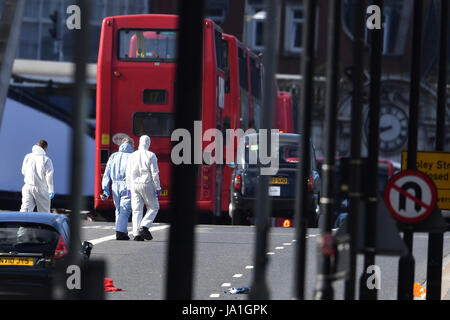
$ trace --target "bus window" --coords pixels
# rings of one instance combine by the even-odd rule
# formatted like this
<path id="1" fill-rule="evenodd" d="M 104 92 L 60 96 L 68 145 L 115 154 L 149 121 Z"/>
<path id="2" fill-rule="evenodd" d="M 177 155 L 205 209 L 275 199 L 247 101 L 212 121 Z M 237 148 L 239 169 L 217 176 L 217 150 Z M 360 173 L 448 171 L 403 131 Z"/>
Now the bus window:
<path id="1" fill-rule="evenodd" d="M 251 92 L 253 104 L 253 115 L 254 123 L 253 128 L 257 130 L 260 129 L 260 114 L 261 104 L 260 106 L 261 100 L 262 83 L 261 72 L 261 67 L 258 61 L 254 57 L 250 57 L 250 68 L 251 88 Z"/>
<path id="2" fill-rule="evenodd" d="M 238 49 L 239 63 L 239 77 L 240 87 L 246 91 L 248 91 L 248 80 L 247 61 L 245 51 L 241 48 Z"/>
<path id="3" fill-rule="evenodd" d="M 146 104 L 167 104 L 167 90 L 149 89 L 144 89 L 143 92 L 143 103 Z"/>
<path id="4" fill-rule="evenodd" d="M 157 30 L 143 30 L 121 29 L 119 32 L 119 59 L 123 60 L 140 61 L 168 61 L 172 62 L 176 59 L 177 41 L 177 31 Z"/>
<path id="5" fill-rule="evenodd" d="M 251 82 L 251 92 L 253 97 L 259 100 L 261 99 L 261 74 L 260 67 L 258 63 L 255 58 L 251 58 L 250 61 Z"/>
<path id="6" fill-rule="evenodd" d="M 225 93 L 230 93 L 230 70 L 229 53 L 229 49 L 228 42 L 224 40 L 222 40 L 223 56 L 224 67 L 225 77 Z"/>
<path id="7" fill-rule="evenodd" d="M 250 103 L 248 95 L 248 91 L 249 87 L 248 78 L 247 55 L 246 52 L 243 48 L 239 47 L 238 49 L 239 67 L 239 74 L 240 96 L 241 105 L 240 122 L 240 126 L 243 130 L 247 130 L 250 126 L 249 120 L 250 118 L 249 110 L 250 108 Z"/>
<path id="8" fill-rule="evenodd" d="M 241 105 L 240 125 L 240 126 L 243 130 L 247 130 L 250 126 L 249 119 L 249 99 L 247 93 L 243 91 L 241 91 L 241 97 L 240 95 Z"/>
<path id="9" fill-rule="evenodd" d="M 219 69 L 223 71 L 225 69 L 224 66 L 224 61 L 222 43 L 222 33 L 217 30 L 215 30 L 215 44 L 216 56 L 218 70 Z"/>
<path id="10" fill-rule="evenodd" d="M 174 126 L 174 113 L 144 112 L 138 112 L 133 115 L 133 132 L 135 136 L 140 136 L 144 135 L 162 137 L 166 137 L 171 136 Z"/>
<path id="11" fill-rule="evenodd" d="M 261 113 L 261 108 L 260 104 L 256 101 L 255 100 L 253 111 L 254 109 L 254 122 L 253 129 L 257 130 L 261 129 L 260 121 Z"/>

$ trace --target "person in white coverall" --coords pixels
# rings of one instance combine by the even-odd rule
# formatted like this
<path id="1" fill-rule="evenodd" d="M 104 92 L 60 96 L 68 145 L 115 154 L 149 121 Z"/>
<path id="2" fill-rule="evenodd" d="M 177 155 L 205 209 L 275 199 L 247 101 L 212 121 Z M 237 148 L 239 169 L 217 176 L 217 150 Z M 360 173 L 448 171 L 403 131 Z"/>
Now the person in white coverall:
<path id="1" fill-rule="evenodd" d="M 111 186 L 114 204 L 116 209 L 115 211 L 116 231 L 116 240 L 129 240 L 127 227 L 128 225 L 128 220 L 131 213 L 131 200 L 127 193 L 127 189 L 125 179 L 127 162 L 129 157 L 134 150 L 134 141 L 130 138 L 127 137 L 122 140 L 118 152 L 113 153 L 108 160 L 102 181 L 102 185 L 103 193 L 108 197 L 110 196 L 109 189 L 110 182 L 112 181 L 112 186 Z"/>
<path id="2" fill-rule="evenodd" d="M 149 230 L 156 216 L 159 209 L 158 197 L 161 191 L 157 158 L 155 154 L 149 150 L 151 140 L 149 136 L 144 135 L 140 137 L 138 150 L 131 154 L 128 159 L 126 174 L 126 182 L 128 190 L 131 196 L 132 218 L 134 240 L 138 241 L 149 240 L 153 238 Z M 147 208 L 147 211 L 143 219 L 143 211 L 144 203 Z"/>
<path id="3" fill-rule="evenodd" d="M 24 159 L 22 166 L 22 173 L 24 176 L 24 185 L 22 189 L 22 203 L 20 211 L 23 212 L 32 212 L 36 206 L 38 212 L 50 212 L 51 199 L 53 199 L 54 195 L 53 173 L 54 173 L 53 165 L 51 159 L 46 154 L 48 143 L 44 140 L 40 140 L 37 144 L 32 147 L 32 153 L 27 154 Z"/>

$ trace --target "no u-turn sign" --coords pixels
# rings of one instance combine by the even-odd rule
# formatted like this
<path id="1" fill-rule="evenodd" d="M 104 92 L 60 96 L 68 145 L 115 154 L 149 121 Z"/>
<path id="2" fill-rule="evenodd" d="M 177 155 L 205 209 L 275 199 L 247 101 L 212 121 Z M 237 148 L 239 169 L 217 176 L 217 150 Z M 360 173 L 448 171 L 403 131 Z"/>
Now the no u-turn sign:
<path id="1" fill-rule="evenodd" d="M 385 189 L 385 202 L 388 209 L 395 219 L 405 223 L 414 223 L 423 220 L 434 210 L 436 203 L 436 189 L 434 184 L 431 179 L 419 171 L 407 170 L 397 174 L 390 179 Z"/>

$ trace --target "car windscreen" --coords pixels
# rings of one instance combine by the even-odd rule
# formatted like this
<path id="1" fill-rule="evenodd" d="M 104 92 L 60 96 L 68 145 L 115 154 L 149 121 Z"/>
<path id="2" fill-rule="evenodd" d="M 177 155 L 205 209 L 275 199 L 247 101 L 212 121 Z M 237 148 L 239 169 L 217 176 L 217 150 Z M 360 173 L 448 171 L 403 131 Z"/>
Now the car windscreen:
<path id="1" fill-rule="evenodd" d="M 296 167 L 299 161 L 299 147 L 297 143 L 279 141 L 278 151 L 273 155 L 278 158 L 280 167 Z M 259 153 L 259 146 L 257 141 L 253 141 L 249 140 L 245 145 L 245 163 L 251 165 L 255 165 L 260 166 Z"/>
<path id="2" fill-rule="evenodd" d="M 136 112 L 133 117 L 133 131 L 134 135 L 139 136 L 146 135 L 151 136 L 164 137 L 168 137 L 172 134 L 174 127 L 174 113 L 148 112 Z"/>
<path id="3" fill-rule="evenodd" d="M 36 223 L 16 222 L 0 222 L 0 252 L 7 252 L 13 251 L 20 252 L 39 252 L 54 251 L 59 238 L 59 233 L 52 227 L 48 225 Z"/>
<path id="4" fill-rule="evenodd" d="M 173 30 L 163 30 L 129 29 L 121 29 L 119 32 L 119 37 L 118 56 L 120 60 L 123 60 L 139 62 L 151 61 L 168 62 L 175 62 L 177 51 L 177 31 Z"/>

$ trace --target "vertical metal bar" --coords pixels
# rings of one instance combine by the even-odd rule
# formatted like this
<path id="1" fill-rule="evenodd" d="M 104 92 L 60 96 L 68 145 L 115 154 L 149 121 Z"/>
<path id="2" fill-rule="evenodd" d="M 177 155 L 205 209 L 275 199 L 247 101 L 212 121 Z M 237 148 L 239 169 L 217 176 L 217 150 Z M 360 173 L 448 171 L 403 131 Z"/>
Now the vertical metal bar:
<path id="1" fill-rule="evenodd" d="M 448 52 L 448 34 L 449 20 L 448 22 L 449 14 L 449 5 L 448 0 L 441 0 L 441 19 L 440 42 L 440 53 L 439 68 L 438 91 L 437 120 L 436 131 L 436 150 L 443 151 L 445 146 L 445 123 L 446 112 L 447 92 L 446 94 L 448 62 L 447 58 Z"/>
<path id="2" fill-rule="evenodd" d="M 419 106 L 420 90 L 420 75 L 421 55 L 422 33 L 422 27 L 423 23 L 422 19 L 423 7 L 423 1 L 419 0 L 414 0 L 413 36 L 412 43 L 411 79 L 410 88 L 410 104 L 409 117 L 408 140 L 408 147 L 407 168 L 410 170 L 416 170 L 417 149 L 418 129 Z"/>
<path id="3" fill-rule="evenodd" d="M 168 269 L 166 283 L 166 298 L 171 300 L 178 299 L 190 300 L 192 296 L 193 273 L 194 269 L 194 232 L 196 208 L 197 176 L 197 166 L 193 164 L 183 164 L 179 165 L 172 165 L 172 180 L 171 185 L 173 189 L 171 200 L 171 221 L 168 258 Z M 195 1 L 181 0 L 179 4 L 179 29 L 175 97 L 175 128 L 186 128 L 194 138 L 194 121 L 200 120 L 200 107 L 202 103 L 201 91 L 202 82 L 203 30 L 204 0 Z M 194 156 L 193 148 L 190 153 Z"/>
<path id="4" fill-rule="evenodd" d="M 363 88 L 364 39 L 365 21 L 366 1 L 363 0 L 354 2 L 354 9 L 353 13 L 354 19 L 354 28 L 353 33 L 354 37 L 353 48 L 353 57 L 352 82 L 353 82 L 351 122 L 351 136 L 350 169 L 353 173 L 350 178 L 349 189 L 349 211 L 348 220 L 350 239 L 350 261 L 349 276 L 345 284 L 345 300 L 353 300 L 355 297 L 356 260 L 356 247 L 358 236 L 358 217 L 360 208 L 361 194 L 361 168 L 362 162 L 361 158 L 362 122 Z"/>
<path id="5" fill-rule="evenodd" d="M 311 151 L 310 148 L 311 122 L 313 103 L 313 83 L 315 39 L 316 11 L 316 0 L 304 0 L 305 16 L 305 26 L 302 37 L 305 41 L 302 57 L 301 55 L 303 78 L 300 101 L 300 111 L 298 114 L 298 120 L 301 135 L 299 140 L 300 160 L 297 168 L 296 191 L 297 196 L 295 203 L 296 238 L 297 236 L 296 257 L 295 291 L 296 299 L 304 300 L 306 264 L 306 236 L 309 210 L 308 191 L 306 182 L 309 176 L 310 160 Z"/>
<path id="6" fill-rule="evenodd" d="M 408 250 L 407 254 L 399 258 L 398 284 L 398 300 L 413 300 L 414 273 L 415 266 L 415 262 L 414 258 L 412 254 L 413 246 L 413 232 L 409 230 L 405 230 L 403 240 Z"/>
<path id="7" fill-rule="evenodd" d="M 341 21 L 340 17 L 341 9 L 341 0 L 335 0 L 329 3 L 329 7 L 327 61 L 328 66 L 327 71 L 326 98 L 324 130 L 324 147 L 325 153 L 324 162 L 322 166 L 322 186 L 320 203 L 321 207 L 321 213 L 324 219 L 320 227 L 322 237 L 331 235 L 334 220 L 334 216 L 336 205 L 335 200 L 336 168 L 335 164 L 336 142 L 337 111 L 338 95 L 339 69 L 339 48 Z M 332 286 L 331 273 L 331 257 L 322 253 L 319 259 L 319 270 L 316 280 L 315 300 L 332 300 L 334 296 L 334 291 Z"/>
<path id="8" fill-rule="evenodd" d="M 10 1 L 5 1 L 0 22 L 0 125 L 1 127 L 3 113 L 5 106 L 13 65 L 16 54 L 16 50 L 19 45 L 22 20 L 25 4 L 25 0 L 14 1 L 8 0 Z"/>
<path id="9" fill-rule="evenodd" d="M 417 149 L 418 129 L 419 104 L 420 90 L 420 76 L 421 56 L 422 34 L 422 28 L 423 0 L 414 0 L 413 27 L 412 52 L 411 69 L 410 100 L 408 135 L 407 166 L 407 170 L 416 170 Z M 398 300 L 413 300 L 413 295 L 414 275 L 415 261 L 412 253 L 413 247 L 413 231 L 409 229 L 404 230 L 404 241 L 408 249 L 408 253 L 400 258 L 399 263 L 398 286 Z"/>
<path id="10" fill-rule="evenodd" d="M 88 60 L 89 48 L 88 44 L 89 34 L 89 30 L 90 0 L 78 0 L 76 4 L 80 9 L 81 17 L 81 29 L 73 31 L 74 42 L 79 45 L 75 46 L 74 59 L 75 66 L 74 83 L 74 88 L 72 93 L 73 105 L 72 115 L 73 119 L 72 126 L 71 149 L 71 165 L 72 169 L 70 186 L 71 190 L 70 207 L 70 239 L 68 259 L 62 264 L 58 268 L 53 287 L 53 299 L 82 299 L 83 297 L 88 297 L 89 293 L 85 290 L 68 290 L 66 284 L 67 276 L 66 271 L 69 265 L 74 265 L 84 269 L 83 273 L 92 268 L 101 273 L 105 270 L 103 262 L 93 265 L 91 261 L 87 267 L 82 263 L 79 252 L 80 248 L 80 215 L 82 199 L 82 193 L 84 161 L 84 145 L 86 126 L 85 120 L 88 106 L 88 99 L 86 81 L 86 67 Z M 91 279 L 89 274 L 81 274 L 83 280 Z M 98 290 L 98 282 L 96 286 Z"/>
<path id="11" fill-rule="evenodd" d="M 265 5 L 267 17 L 264 23 L 264 50 L 263 63 L 264 67 L 263 90 L 263 109 L 260 116 L 261 124 L 261 129 L 266 129 L 267 139 L 267 148 L 272 156 L 273 152 L 271 149 L 271 130 L 273 126 L 273 109 L 275 86 L 275 79 L 277 60 L 277 55 L 279 47 L 280 7 L 279 1 L 275 0 L 266 0 Z M 249 297 L 253 300 L 265 300 L 269 299 L 270 293 L 266 282 L 267 250 L 268 234 L 270 227 L 270 219 L 271 205 L 268 197 L 269 175 L 260 175 L 260 182 L 257 187 L 257 197 L 255 207 L 255 220 L 256 232 L 255 255 L 255 267 L 251 293 Z M 260 144 L 263 132 L 260 132 Z"/>
<path id="12" fill-rule="evenodd" d="M 378 165 L 379 143 L 379 124 L 381 85 L 382 55 L 383 35 L 383 29 L 374 29 L 368 32 L 372 32 L 371 44 L 370 67 L 370 87 L 369 124 L 368 161 L 368 184 L 366 210 L 364 268 L 360 280 L 360 300 L 377 300 L 377 290 L 370 290 L 367 285 L 369 275 L 366 271 L 368 267 L 375 264 L 375 259 L 377 212 L 378 188 Z M 374 0 L 372 4 L 378 6 L 383 11 L 383 0 Z"/>
<path id="13" fill-rule="evenodd" d="M 438 81 L 438 95 L 436 121 L 436 145 L 435 147 L 437 151 L 443 151 L 445 144 L 446 91 L 448 63 L 447 59 L 448 47 L 448 0 L 441 0 L 440 39 L 440 47 Z M 443 233 L 429 233 L 428 250 L 427 279 L 427 289 L 426 300 L 441 300 L 441 294 L 442 269 L 443 249 Z"/>
<path id="14" fill-rule="evenodd" d="M 77 3 L 81 12 L 81 30 L 74 30 L 76 44 L 74 58 L 75 66 L 73 101 L 73 127 L 71 143 L 71 165 L 72 169 L 71 173 L 70 230 L 70 239 L 68 265 L 79 265 L 80 259 L 79 251 L 80 247 L 80 215 L 82 199 L 82 190 L 84 173 L 84 152 L 86 125 L 85 120 L 88 107 L 88 99 L 86 81 L 86 66 L 88 62 L 89 50 L 89 26 L 90 4 L 90 0 L 78 0 Z M 79 290 L 69 290 L 67 293 L 74 299 Z"/>

